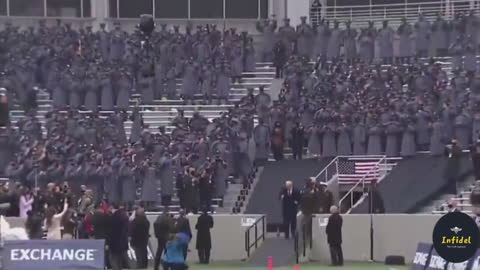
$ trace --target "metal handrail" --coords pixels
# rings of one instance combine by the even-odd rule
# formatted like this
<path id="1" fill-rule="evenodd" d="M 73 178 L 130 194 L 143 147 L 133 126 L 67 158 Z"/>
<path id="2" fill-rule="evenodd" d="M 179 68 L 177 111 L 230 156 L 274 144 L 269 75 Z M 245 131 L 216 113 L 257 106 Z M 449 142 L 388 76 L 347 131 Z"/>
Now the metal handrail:
<path id="1" fill-rule="evenodd" d="M 386 158 L 384 157 L 376 163 L 375 167 L 374 167 L 369 171 L 352 187 L 339 201 L 339 205 L 340 209 L 343 201 L 348 198 L 349 194 L 350 195 L 351 205 L 350 203 L 350 208 L 354 205 L 353 200 L 353 193 L 357 187 L 359 187 L 360 184 L 362 184 L 362 191 L 364 190 L 365 186 L 365 179 L 373 173 L 377 173 L 377 166 L 381 166 L 379 165 L 383 162 L 386 162 Z"/>
<path id="2" fill-rule="evenodd" d="M 410 5 L 437 5 L 440 3 L 437 1 L 433 1 L 431 2 L 427 2 L 408 3 L 403 3 L 383 4 L 375 4 L 371 5 L 372 7 L 377 6 L 383 6 L 387 7 L 396 6 L 400 6 L 402 7 Z M 336 6 L 337 10 L 339 8 L 353 8 L 366 7 L 371 6 L 368 4 L 364 4 L 366 5 L 356 5 L 340 6 Z M 466 2 L 470 2 L 468 1 L 454 1 L 454 3 Z M 332 9 L 335 7 L 330 6 L 326 8 L 330 8 Z"/>
<path id="3" fill-rule="evenodd" d="M 258 248 L 258 243 L 261 238 L 263 242 L 264 241 L 265 241 L 266 230 L 265 215 L 262 215 L 261 218 L 257 219 L 254 224 L 253 224 L 246 229 L 245 234 L 245 250 L 247 253 L 247 258 L 250 257 L 250 251 L 252 247 Z M 250 233 L 251 229 L 254 229 L 255 239 L 253 243 L 250 243 Z M 258 235 L 258 226 L 257 226 L 260 221 L 262 222 L 262 230 L 261 235 Z"/>
<path id="4" fill-rule="evenodd" d="M 409 3 L 373 4 L 341 6 L 326 6 L 326 19 L 347 19 L 359 21 L 365 20 L 382 19 L 389 17 L 396 16 L 415 18 L 418 12 L 424 13 L 426 18 L 430 18 L 434 17 L 432 13 L 442 12 L 446 18 L 451 18 L 455 12 L 462 11 L 467 11 L 471 9 L 471 2 L 466 0 L 461 0 L 457 1 L 452 1 L 449 6 L 435 2 Z"/>
<path id="5" fill-rule="evenodd" d="M 331 165 L 336 164 L 337 160 L 338 162 L 339 157 L 337 156 L 315 176 L 315 182 L 319 182 L 318 178 L 323 174 L 321 173 L 325 173 L 326 176 L 328 176 L 328 169 Z M 329 181 L 331 179 L 325 179 L 325 183 Z"/>

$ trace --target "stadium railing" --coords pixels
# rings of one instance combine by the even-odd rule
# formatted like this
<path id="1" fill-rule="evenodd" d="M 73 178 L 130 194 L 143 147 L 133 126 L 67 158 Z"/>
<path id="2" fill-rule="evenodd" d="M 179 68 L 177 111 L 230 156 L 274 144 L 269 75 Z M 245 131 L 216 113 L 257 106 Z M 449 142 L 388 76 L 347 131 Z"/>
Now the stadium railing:
<path id="1" fill-rule="evenodd" d="M 326 7 L 326 20 L 334 21 L 332 20 L 345 21 L 349 20 L 358 23 L 363 23 L 367 24 L 368 21 L 380 22 L 386 19 L 395 23 L 400 23 L 401 18 L 405 17 L 410 22 L 417 20 L 418 15 L 420 12 L 424 14 L 426 19 L 430 20 L 436 17 L 436 13 L 442 13 L 445 18 L 449 19 L 453 18 L 453 15 L 458 12 L 470 12 L 472 3 L 468 0 L 454 0 L 450 1 L 450 5 L 437 1 L 425 2 L 410 2 L 407 0 L 403 3 L 373 4 L 371 0 L 369 4 L 360 5 L 340 6 L 335 4 Z"/>
<path id="2" fill-rule="evenodd" d="M 350 199 L 350 204 L 349 211 L 354 205 L 354 192 L 357 191 L 361 186 L 361 190 L 362 194 L 365 190 L 365 187 L 371 183 L 371 178 L 375 178 L 378 176 L 380 167 L 386 167 L 387 159 L 385 156 L 384 157 L 380 159 L 377 161 L 375 166 L 372 166 L 370 170 L 364 174 L 362 178 L 355 184 L 352 187 L 339 201 L 340 210 L 342 205 L 342 204 L 345 200 Z M 378 180 L 381 180 L 382 175 L 381 177 L 380 175 Z"/>
<path id="3" fill-rule="evenodd" d="M 264 241 L 266 236 L 266 217 L 267 216 L 263 215 L 255 221 L 255 223 L 248 227 L 246 231 L 245 232 L 245 249 L 247 254 L 247 258 L 250 257 L 252 247 L 258 248 L 260 240 Z M 251 233 L 252 229 L 254 234 L 254 239 L 253 244 L 250 239 Z M 259 234 L 259 230 L 258 226 L 260 222 L 261 224 L 261 234 Z"/>

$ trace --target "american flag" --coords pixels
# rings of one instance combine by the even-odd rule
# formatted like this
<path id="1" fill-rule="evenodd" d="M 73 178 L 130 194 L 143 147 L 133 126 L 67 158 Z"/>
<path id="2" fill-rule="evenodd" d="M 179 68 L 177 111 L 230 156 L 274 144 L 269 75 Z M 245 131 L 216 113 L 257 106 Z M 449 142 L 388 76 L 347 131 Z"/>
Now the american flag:
<path id="1" fill-rule="evenodd" d="M 363 179 L 364 179 L 367 184 L 378 181 L 380 174 L 380 167 L 378 163 L 378 160 L 374 161 L 370 160 L 357 160 L 349 162 L 345 162 L 340 171 L 339 169 L 339 184 L 343 184 L 347 185 L 355 184 Z"/>

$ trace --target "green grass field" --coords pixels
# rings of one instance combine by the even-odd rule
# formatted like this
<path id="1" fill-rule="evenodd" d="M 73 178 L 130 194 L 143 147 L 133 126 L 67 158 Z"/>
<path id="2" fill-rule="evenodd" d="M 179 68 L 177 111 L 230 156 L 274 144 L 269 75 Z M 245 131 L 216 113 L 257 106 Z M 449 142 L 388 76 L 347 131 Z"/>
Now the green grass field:
<path id="1" fill-rule="evenodd" d="M 301 270 L 321 270 L 334 269 L 357 270 L 406 270 L 410 268 L 406 266 L 387 266 L 383 264 L 371 263 L 347 263 L 342 267 L 330 267 L 330 266 L 308 263 L 308 264 L 299 265 Z M 191 264 L 189 270 L 247 270 L 266 270 L 268 267 L 257 267 L 249 266 L 246 264 L 213 264 L 206 266 L 205 265 Z M 289 267 L 274 267 L 274 270 L 293 270 L 294 266 L 293 265 Z"/>

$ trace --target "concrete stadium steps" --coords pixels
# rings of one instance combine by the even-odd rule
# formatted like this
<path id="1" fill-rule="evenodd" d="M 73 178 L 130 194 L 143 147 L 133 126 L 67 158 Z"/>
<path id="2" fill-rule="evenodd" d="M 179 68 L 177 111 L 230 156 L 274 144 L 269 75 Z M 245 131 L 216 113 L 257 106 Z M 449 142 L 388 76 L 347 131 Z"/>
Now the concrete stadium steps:
<path id="1" fill-rule="evenodd" d="M 437 206 L 435 209 L 427 212 L 434 214 L 444 214 L 448 213 L 448 209 L 447 202 L 450 199 L 456 201 L 457 205 L 456 208 L 467 214 L 473 213 L 473 207 L 470 201 L 470 196 L 472 192 L 477 185 L 480 185 L 480 181 L 474 181 L 472 177 L 472 181 L 460 188 L 460 189 L 464 190 L 456 195 L 449 195 L 442 198 L 444 200 L 436 200 L 437 204 L 433 207 Z M 424 210 L 429 210 L 428 208 Z M 426 213 L 427 211 L 422 211 Z"/>

